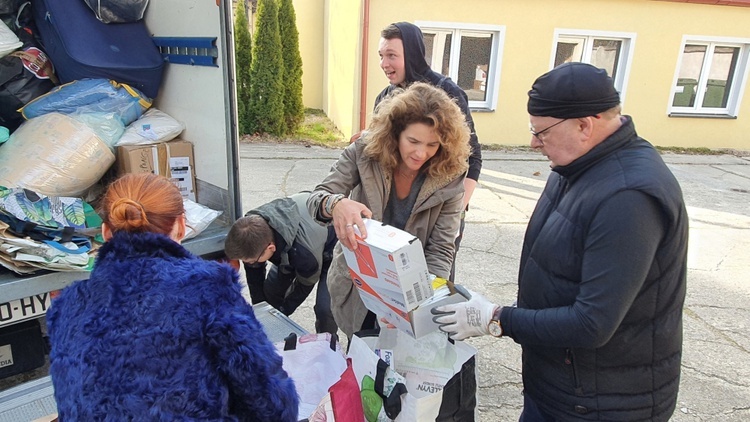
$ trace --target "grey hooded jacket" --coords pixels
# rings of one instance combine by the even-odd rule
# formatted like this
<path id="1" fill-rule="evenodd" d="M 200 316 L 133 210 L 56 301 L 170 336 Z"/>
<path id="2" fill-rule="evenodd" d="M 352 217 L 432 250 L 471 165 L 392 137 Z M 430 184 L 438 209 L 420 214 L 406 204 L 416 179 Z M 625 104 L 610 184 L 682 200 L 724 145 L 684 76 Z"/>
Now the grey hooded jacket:
<path id="1" fill-rule="evenodd" d="M 328 228 L 322 227 L 314 221 L 307 211 L 307 201 L 310 196 L 310 192 L 303 192 L 284 198 L 280 198 L 272 201 L 248 212 L 247 215 L 254 214 L 262 216 L 276 233 L 284 239 L 284 245 L 276 245 L 280 248 L 271 260 L 283 272 L 294 273 L 298 282 L 308 286 L 314 285 L 319 279 L 323 262 L 323 256 L 329 234 Z"/>

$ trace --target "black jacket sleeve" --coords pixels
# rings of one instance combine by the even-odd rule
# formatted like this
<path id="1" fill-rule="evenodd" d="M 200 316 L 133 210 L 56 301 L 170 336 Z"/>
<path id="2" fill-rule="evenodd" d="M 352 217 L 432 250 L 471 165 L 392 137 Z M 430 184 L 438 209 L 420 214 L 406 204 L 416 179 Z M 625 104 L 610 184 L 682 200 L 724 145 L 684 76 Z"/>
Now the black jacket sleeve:
<path id="1" fill-rule="evenodd" d="M 468 104 L 468 98 L 464 91 L 458 88 L 459 93 L 453 94 L 455 93 L 448 92 L 457 102 L 466 119 L 466 122 L 470 130 L 470 137 L 469 141 L 471 149 L 471 153 L 469 157 L 469 169 L 466 177 L 473 180 L 478 181 L 482 166 L 482 159 L 481 146 L 478 140 L 472 116 Z"/>
<path id="2" fill-rule="evenodd" d="M 245 270 L 248 286 L 250 292 L 252 303 L 254 304 L 266 301 L 266 297 L 264 289 L 264 284 L 266 276 L 266 264 L 264 263 L 248 264 L 243 263 Z"/>

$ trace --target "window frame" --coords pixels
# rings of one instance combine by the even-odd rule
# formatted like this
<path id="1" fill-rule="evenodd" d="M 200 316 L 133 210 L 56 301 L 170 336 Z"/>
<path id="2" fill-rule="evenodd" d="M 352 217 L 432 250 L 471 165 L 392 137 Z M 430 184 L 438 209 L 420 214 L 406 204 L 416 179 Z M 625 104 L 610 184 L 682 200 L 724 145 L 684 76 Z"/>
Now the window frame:
<path id="1" fill-rule="evenodd" d="M 667 115 L 671 117 L 699 117 L 736 118 L 743 98 L 748 76 L 748 70 L 750 66 L 750 38 L 720 37 L 711 36 L 683 35 L 679 48 L 679 52 L 675 66 L 673 79 L 667 103 Z M 724 47 L 739 48 L 740 50 L 727 103 L 727 107 L 723 108 L 709 107 L 703 107 L 702 102 L 704 95 L 697 96 L 694 107 L 673 106 L 674 97 L 677 92 L 677 85 L 686 45 L 703 45 L 707 46 L 699 81 L 696 89 L 698 93 L 705 91 L 709 77 L 710 68 L 705 68 L 705 64 L 710 64 L 713 56 L 713 51 L 716 46 Z"/>
<path id="2" fill-rule="evenodd" d="M 550 70 L 554 67 L 558 43 L 561 37 L 581 37 L 586 38 L 583 50 L 582 58 L 581 62 L 590 63 L 591 53 L 590 43 L 596 39 L 615 40 L 622 41 L 622 46 L 618 62 L 617 71 L 614 80 L 614 84 L 620 95 L 621 103 L 624 104 L 627 91 L 627 87 L 633 59 L 637 34 L 630 32 L 607 31 L 563 28 L 555 28 L 553 36 L 553 41 L 550 56 Z"/>
<path id="3" fill-rule="evenodd" d="M 495 111 L 497 107 L 502 65 L 503 50 L 505 42 L 506 26 L 498 25 L 452 22 L 426 21 L 416 21 L 415 25 L 421 29 L 423 33 L 433 33 L 429 30 L 452 32 L 448 76 L 456 83 L 458 79 L 459 55 L 460 55 L 462 32 L 471 33 L 490 33 L 493 37 L 488 65 L 490 66 L 485 85 L 485 93 L 486 97 L 484 101 L 469 100 L 469 108 L 473 111 Z M 433 70 L 442 74 L 441 69 Z M 494 65 L 494 71 L 491 70 Z"/>

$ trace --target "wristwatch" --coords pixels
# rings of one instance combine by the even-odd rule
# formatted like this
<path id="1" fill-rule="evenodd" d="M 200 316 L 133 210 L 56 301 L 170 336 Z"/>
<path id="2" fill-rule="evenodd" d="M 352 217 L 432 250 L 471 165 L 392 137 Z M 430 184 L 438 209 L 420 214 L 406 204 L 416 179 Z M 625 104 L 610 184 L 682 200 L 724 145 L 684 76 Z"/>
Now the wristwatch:
<path id="1" fill-rule="evenodd" d="M 503 330 L 502 326 L 500 322 L 500 315 L 503 308 L 499 305 L 493 314 L 493 316 L 488 325 L 489 334 L 495 337 L 501 337 L 503 334 Z"/>

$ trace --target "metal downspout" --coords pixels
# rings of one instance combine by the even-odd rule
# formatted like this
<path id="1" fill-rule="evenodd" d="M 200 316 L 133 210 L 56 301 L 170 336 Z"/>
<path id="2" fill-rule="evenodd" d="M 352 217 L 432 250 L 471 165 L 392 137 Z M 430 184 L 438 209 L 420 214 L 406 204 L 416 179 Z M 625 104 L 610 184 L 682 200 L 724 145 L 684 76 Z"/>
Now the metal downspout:
<path id="1" fill-rule="evenodd" d="M 364 0 L 363 6 L 364 12 L 363 20 L 361 56 L 360 98 L 359 123 L 359 131 L 364 130 L 366 122 L 367 98 L 367 85 L 368 63 L 369 35 L 369 18 L 370 0 Z"/>

